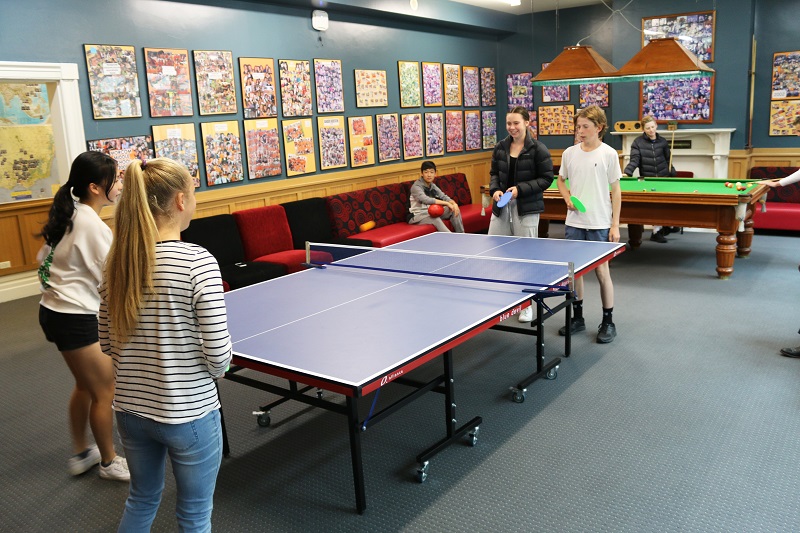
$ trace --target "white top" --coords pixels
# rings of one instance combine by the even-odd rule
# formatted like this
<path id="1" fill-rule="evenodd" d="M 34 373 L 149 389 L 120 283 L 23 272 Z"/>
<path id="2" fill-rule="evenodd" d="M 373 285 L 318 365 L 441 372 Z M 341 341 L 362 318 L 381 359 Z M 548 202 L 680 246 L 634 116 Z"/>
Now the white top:
<path id="1" fill-rule="evenodd" d="M 578 198 L 586 208 L 585 214 L 568 209 L 566 224 L 575 227 L 585 229 L 607 229 L 611 227 L 612 219 L 612 208 L 609 190 L 609 186 L 620 179 L 622 175 L 617 152 L 605 143 L 601 143 L 599 147 L 589 152 L 584 151 L 579 144 L 568 147 L 562 154 L 561 163 L 559 174 L 569 181 L 570 194 Z"/>
<path id="2" fill-rule="evenodd" d="M 99 338 L 102 350 L 114 359 L 116 386 L 113 406 L 115 410 L 132 413 L 161 423 L 176 424 L 195 420 L 220 407 L 214 379 L 223 376 L 231 360 L 232 350 L 219 267 L 213 256 L 205 249 L 195 244 L 178 241 L 166 241 L 156 245 L 156 263 L 153 279 L 156 294 L 146 297 L 139 323 L 128 342 L 124 346 L 110 339 L 105 282 L 100 288 Z"/>
<path id="3" fill-rule="evenodd" d="M 97 314 L 100 304 L 100 300 L 97 287 L 102 281 L 104 263 L 113 239 L 113 233 L 91 206 L 76 202 L 72 230 L 66 233 L 55 248 L 51 264 L 41 266 L 39 274 L 42 294 L 41 305 L 55 312 L 78 314 Z M 37 259 L 42 265 L 52 249 L 46 243 L 38 252 Z"/>
<path id="4" fill-rule="evenodd" d="M 799 182 L 800 182 L 800 170 L 799 170 L 779 180 L 780 186 L 784 186 Z"/>

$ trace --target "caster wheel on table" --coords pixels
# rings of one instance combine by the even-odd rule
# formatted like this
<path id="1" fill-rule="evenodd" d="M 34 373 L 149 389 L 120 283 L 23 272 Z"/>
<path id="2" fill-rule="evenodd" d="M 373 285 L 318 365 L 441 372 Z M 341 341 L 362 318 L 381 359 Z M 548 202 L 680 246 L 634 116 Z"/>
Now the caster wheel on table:
<path id="1" fill-rule="evenodd" d="M 316 395 L 318 399 L 321 399 L 323 396 L 323 391 L 322 389 L 318 389 L 316 392 Z"/>
<path id="2" fill-rule="evenodd" d="M 468 440 L 469 444 L 473 447 L 477 445 L 478 437 L 479 432 L 480 430 L 479 426 L 476 426 L 473 430 L 473 431 L 468 434 Z"/>
<path id="3" fill-rule="evenodd" d="M 428 476 L 429 466 L 429 462 L 425 461 L 416 472 L 416 476 L 419 483 L 423 483 L 427 480 Z"/>
<path id="4" fill-rule="evenodd" d="M 269 414 L 268 413 L 264 413 L 257 416 L 257 422 L 260 427 L 269 427 L 271 423 L 271 418 Z"/>
<path id="5" fill-rule="evenodd" d="M 515 403 L 522 403 L 525 401 L 526 393 L 525 395 L 526 390 L 512 389 L 511 400 Z"/>
<path id="6" fill-rule="evenodd" d="M 553 380 L 557 378 L 558 372 L 558 366 L 557 366 L 548 370 L 546 374 L 546 379 L 551 380 Z"/>

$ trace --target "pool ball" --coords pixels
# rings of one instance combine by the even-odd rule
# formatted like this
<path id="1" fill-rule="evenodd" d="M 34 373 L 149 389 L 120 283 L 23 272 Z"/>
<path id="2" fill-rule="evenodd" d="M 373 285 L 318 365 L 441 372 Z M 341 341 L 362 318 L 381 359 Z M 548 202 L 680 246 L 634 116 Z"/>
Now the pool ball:
<path id="1" fill-rule="evenodd" d="M 656 188 L 651 188 L 651 191 L 655 192 L 656 190 Z"/>

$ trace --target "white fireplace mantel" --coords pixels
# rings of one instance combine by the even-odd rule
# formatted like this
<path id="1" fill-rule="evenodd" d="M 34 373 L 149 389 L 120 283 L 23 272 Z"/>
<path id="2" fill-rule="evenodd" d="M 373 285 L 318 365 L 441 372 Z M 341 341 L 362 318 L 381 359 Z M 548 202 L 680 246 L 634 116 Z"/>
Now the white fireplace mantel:
<path id="1" fill-rule="evenodd" d="M 692 143 L 692 149 L 673 149 L 672 164 L 677 170 L 694 172 L 695 177 L 704 178 L 728 179 L 728 159 L 730 152 L 730 137 L 736 128 L 717 128 L 715 129 L 679 129 L 671 131 L 661 130 L 657 133 L 669 141 L 690 139 Z M 643 134 L 642 132 L 611 132 L 611 135 L 622 135 L 623 146 L 622 151 L 625 166 L 629 163 L 631 146 L 635 138 Z"/>

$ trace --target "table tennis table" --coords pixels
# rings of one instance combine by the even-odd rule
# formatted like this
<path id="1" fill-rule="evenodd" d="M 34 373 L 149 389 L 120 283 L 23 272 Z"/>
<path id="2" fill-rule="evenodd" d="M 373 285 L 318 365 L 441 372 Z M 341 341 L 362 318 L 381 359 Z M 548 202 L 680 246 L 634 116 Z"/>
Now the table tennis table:
<path id="1" fill-rule="evenodd" d="M 225 294 L 234 357 L 226 378 L 278 395 L 280 399 L 259 410 L 258 425 L 269 426 L 271 408 L 291 399 L 347 416 L 357 512 L 367 509 L 361 446 L 361 432 L 429 391 L 444 394 L 445 436 L 417 456 L 417 480 L 426 481 L 431 458 L 468 434 L 467 442 L 475 446 L 482 418 L 477 415 L 459 427 L 456 415 L 453 347 L 515 315 L 529 305 L 537 305 L 537 370 L 527 382 L 557 369 L 559 358 L 543 366 L 542 321 L 557 310 L 543 304 L 546 297 L 566 295 L 566 324 L 570 319 L 570 280 L 588 272 L 624 251 L 623 244 L 436 232 L 381 249 L 351 247 L 350 257 L 335 246 L 329 249 L 332 262 Z M 411 392 L 376 411 L 376 400 L 382 386 L 407 386 Z M 422 382 L 408 377 L 411 370 L 440 359 L 443 369 L 435 378 Z M 239 372 L 246 368 L 287 380 L 285 386 L 258 380 Z M 334 401 L 323 396 L 323 391 L 334 393 Z M 524 382 L 516 388 L 524 394 Z M 424 321 L 429 327 L 414 327 Z M 369 414 L 360 418 L 370 404 Z M 326 252 L 315 251 L 310 258 Z"/>

